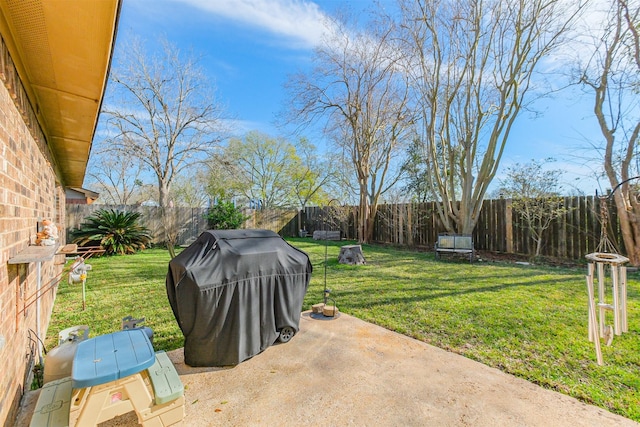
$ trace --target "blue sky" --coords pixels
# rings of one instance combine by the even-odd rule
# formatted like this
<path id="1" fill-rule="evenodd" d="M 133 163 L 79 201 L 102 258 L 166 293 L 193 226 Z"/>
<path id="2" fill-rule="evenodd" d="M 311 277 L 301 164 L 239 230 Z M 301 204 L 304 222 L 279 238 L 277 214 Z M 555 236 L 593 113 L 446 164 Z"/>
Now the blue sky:
<path id="1" fill-rule="evenodd" d="M 274 125 L 275 115 L 286 101 L 283 85 L 288 75 L 309 66 L 314 43 L 319 39 L 323 16 L 346 6 L 356 11 L 366 9 L 372 2 L 366 1 L 328 0 L 323 1 L 291 0 L 157 0 L 152 1 L 125 1 L 122 6 L 117 43 L 121 44 L 134 35 L 151 44 L 160 37 L 164 37 L 181 48 L 202 57 L 201 65 L 217 87 L 218 98 L 226 105 L 228 112 L 236 118 L 236 132 L 240 134 L 256 129 L 276 136 L 278 131 Z M 604 181 L 600 188 L 589 169 L 598 167 L 597 161 L 585 162 L 575 157 L 584 155 L 589 140 L 602 139 L 591 111 L 592 97 L 583 95 L 578 89 L 559 92 L 552 98 L 535 103 L 535 109 L 543 114 L 537 118 L 525 112 L 519 117 L 502 161 L 503 168 L 518 162 L 525 163 L 532 159 L 556 158 L 551 168 L 564 170 L 565 192 L 570 192 L 572 186 L 590 195 L 607 187 Z M 322 148 L 323 142 L 312 138 L 312 142 Z M 387 0 L 380 3 L 391 5 L 393 1 Z"/>

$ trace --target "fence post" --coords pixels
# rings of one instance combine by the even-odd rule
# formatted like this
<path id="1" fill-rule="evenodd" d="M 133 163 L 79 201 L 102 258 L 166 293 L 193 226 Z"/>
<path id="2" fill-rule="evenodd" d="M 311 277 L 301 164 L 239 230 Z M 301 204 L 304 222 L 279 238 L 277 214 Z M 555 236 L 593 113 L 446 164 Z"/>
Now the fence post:
<path id="1" fill-rule="evenodd" d="M 512 209 L 512 199 L 505 199 L 505 221 L 506 253 L 514 253 L 513 236 L 513 232 Z"/>

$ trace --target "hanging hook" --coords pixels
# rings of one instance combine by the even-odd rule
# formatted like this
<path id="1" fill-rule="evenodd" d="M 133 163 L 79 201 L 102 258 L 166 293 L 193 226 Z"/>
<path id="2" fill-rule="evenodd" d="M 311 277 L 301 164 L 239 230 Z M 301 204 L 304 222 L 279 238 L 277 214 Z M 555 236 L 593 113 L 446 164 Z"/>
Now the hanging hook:
<path id="1" fill-rule="evenodd" d="M 608 197 L 608 199 L 611 199 L 616 190 L 624 184 L 632 180 L 636 179 L 640 179 L 640 176 L 634 176 L 636 177 L 629 178 L 619 183 L 611 192 Z"/>

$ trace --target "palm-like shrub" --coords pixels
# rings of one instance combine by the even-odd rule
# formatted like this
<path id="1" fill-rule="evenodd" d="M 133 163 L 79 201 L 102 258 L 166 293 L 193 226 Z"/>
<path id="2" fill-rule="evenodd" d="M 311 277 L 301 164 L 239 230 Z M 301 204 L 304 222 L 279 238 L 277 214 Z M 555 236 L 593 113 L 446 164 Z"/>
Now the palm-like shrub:
<path id="1" fill-rule="evenodd" d="M 73 242 L 81 246 L 94 245 L 100 245 L 105 249 L 105 253 L 109 255 L 116 254 L 130 254 L 146 248 L 151 240 L 150 231 L 145 227 L 137 223 L 141 213 L 133 212 L 124 212 L 111 209 L 101 209 L 96 211 L 90 216 L 85 218 L 85 222 L 81 224 L 80 228 L 72 232 L 72 236 Z"/>

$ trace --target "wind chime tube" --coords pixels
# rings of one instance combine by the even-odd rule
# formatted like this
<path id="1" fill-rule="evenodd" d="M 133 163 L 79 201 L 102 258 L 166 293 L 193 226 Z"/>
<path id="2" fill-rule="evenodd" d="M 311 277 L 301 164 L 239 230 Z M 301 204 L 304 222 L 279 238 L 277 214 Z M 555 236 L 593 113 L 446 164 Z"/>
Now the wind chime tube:
<path id="1" fill-rule="evenodd" d="M 603 366 L 603 360 L 600 343 L 600 336 L 598 332 L 599 326 L 598 328 L 596 317 L 595 296 L 593 280 L 593 275 L 586 276 L 589 303 L 588 304 L 589 308 L 588 312 L 589 320 L 589 339 L 595 343 L 596 355 L 598 365 Z M 593 271 L 592 264 L 589 264 L 590 270 Z"/>
<path id="2" fill-rule="evenodd" d="M 592 290 L 588 294 L 588 338 L 591 343 L 598 337 L 594 337 L 594 332 L 595 318 L 592 314 L 592 305 L 594 305 L 593 310 L 595 312 L 595 304 L 591 296 L 593 292 L 593 283 L 594 267 L 595 267 L 593 263 L 588 263 L 588 273 L 586 277 L 588 292 L 590 288 Z"/>
<path id="3" fill-rule="evenodd" d="M 605 334 L 605 324 L 606 308 L 601 305 L 605 300 L 605 284 L 604 263 L 597 263 L 598 285 L 598 291 L 599 327 L 599 335 L 602 336 Z"/>
<path id="4" fill-rule="evenodd" d="M 626 266 L 620 266 L 620 292 L 621 296 L 620 307 L 621 328 L 623 333 L 628 332 L 627 315 L 627 270 Z"/>
<path id="5" fill-rule="evenodd" d="M 622 334 L 620 318 L 620 297 L 618 283 L 619 276 L 618 273 L 618 265 L 611 265 L 612 284 L 613 304 L 614 326 L 614 331 L 615 335 L 620 335 Z"/>

